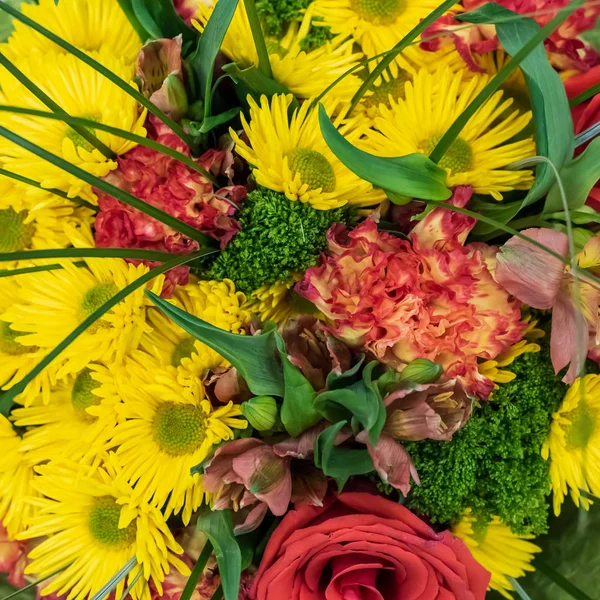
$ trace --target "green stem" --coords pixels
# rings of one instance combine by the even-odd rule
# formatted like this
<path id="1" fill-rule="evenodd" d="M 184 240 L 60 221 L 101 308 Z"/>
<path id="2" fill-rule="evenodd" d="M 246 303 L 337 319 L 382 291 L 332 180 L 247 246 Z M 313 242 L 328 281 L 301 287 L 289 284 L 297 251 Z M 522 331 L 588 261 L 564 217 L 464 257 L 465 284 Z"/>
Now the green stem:
<path id="1" fill-rule="evenodd" d="M 15 597 L 16 597 L 22 593 L 27 591 L 35 587 L 41 583 L 59 574 L 63 570 L 61 569 L 50 574 L 36 581 L 29 584 L 22 588 L 16 590 L 1 600 L 10 600 Z"/>
<path id="2" fill-rule="evenodd" d="M 28 150 L 34 154 L 87 183 L 114 197 L 124 203 L 140 211 L 198 242 L 210 246 L 215 244 L 214 240 L 186 223 L 147 203 L 102 179 L 97 177 L 61 158 L 32 143 L 20 136 L 1 126 L 0 127 L 0 135 Z"/>
<path id="3" fill-rule="evenodd" d="M 579 94 L 572 98 L 569 102 L 570 107 L 572 108 L 578 105 L 587 100 L 596 94 L 600 92 L 600 83 L 597 83 Z"/>
<path id="4" fill-rule="evenodd" d="M 165 262 L 173 259 L 174 255 L 170 253 L 139 249 L 121 248 L 64 248 L 62 249 L 26 250 L 7 253 L 0 253 L 0 262 L 7 262 L 20 260 L 88 258 L 115 258 L 148 260 L 152 261 Z"/>
<path id="5" fill-rule="evenodd" d="M 158 108 L 136 89 L 91 57 L 38 23 L 23 14 L 5 2 L 0 2 L 0 9 L 6 12 L 16 19 L 27 25 L 94 69 L 135 99 L 150 112 L 158 118 L 189 146 L 194 154 L 197 150 L 196 146 L 180 125 Z"/>
<path id="6" fill-rule="evenodd" d="M 57 264 L 51 264 L 49 265 L 41 265 L 30 267 L 21 268 L 10 270 L 0 270 L 0 278 L 9 277 L 38 272 L 60 270 L 64 269 L 63 265 Z M 78 268 L 86 266 L 86 263 L 82 261 L 78 261 L 72 264 Z"/>
<path id="7" fill-rule="evenodd" d="M 6 170 L 0 168 L 0 175 L 8 177 L 25 184 L 45 191 L 84 207 L 88 208 L 96 213 L 98 211 L 98 207 L 78 196 L 69 197 L 68 194 L 60 190 L 53 188 L 44 188 L 39 182 Z"/>
<path id="8" fill-rule="evenodd" d="M 52 111 L 57 114 L 68 115 L 63 109 L 37 86 L 7 58 L 0 52 L 0 64 L 5 68 L 28 90 L 39 100 Z M 106 158 L 111 159 L 115 156 L 114 152 L 94 135 L 91 131 L 79 126 L 76 126 L 72 128 L 89 143 L 101 152 Z"/>
<path id="9" fill-rule="evenodd" d="M 106 313 L 132 293 L 159 275 L 173 268 L 218 251 L 214 249 L 203 249 L 191 254 L 178 256 L 152 269 L 129 284 L 85 319 L 65 338 L 52 350 L 21 380 L 4 393 L 0 399 L 0 413 L 7 416 L 12 408 L 14 397 L 23 392 L 27 385 L 38 375 L 75 340 Z"/>
<path id="10" fill-rule="evenodd" d="M 7 105 L 0 105 L 0 112 L 5 112 L 28 115 L 53 120 L 62 121 L 73 126 L 79 126 L 82 128 L 91 127 L 131 141 L 171 157 L 181 162 L 213 183 L 218 184 L 217 179 L 199 165 L 191 158 L 180 152 L 168 146 L 159 143 L 155 141 L 128 131 L 98 122 L 78 117 L 73 117 L 66 114 L 58 114 L 42 111 Z"/>
<path id="11" fill-rule="evenodd" d="M 190 600 L 197 584 L 212 553 L 213 548 L 211 543 L 207 540 L 199 557 L 188 579 L 180 597 L 180 600 Z"/>
<path id="12" fill-rule="evenodd" d="M 244 4 L 258 56 L 258 68 L 268 78 L 273 79 L 273 75 L 268 52 L 262 28 L 254 0 L 244 0 Z"/>
<path id="13" fill-rule="evenodd" d="M 561 11 L 524 44 L 518 52 L 498 71 L 496 75 L 483 89 L 456 119 L 441 138 L 429 156 L 433 162 L 438 163 L 470 119 L 476 112 L 499 88 L 528 55 L 571 14 L 582 4 L 584 0 L 573 0 L 565 10 Z"/>

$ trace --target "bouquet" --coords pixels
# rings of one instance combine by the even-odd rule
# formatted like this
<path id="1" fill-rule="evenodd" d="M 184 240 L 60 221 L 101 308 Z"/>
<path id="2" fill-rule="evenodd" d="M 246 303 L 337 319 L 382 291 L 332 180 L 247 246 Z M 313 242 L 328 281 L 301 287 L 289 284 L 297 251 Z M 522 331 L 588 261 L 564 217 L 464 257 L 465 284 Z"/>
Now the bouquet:
<path id="1" fill-rule="evenodd" d="M 538 541 L 567 503 L 587 511 L 600 493 L 600 136 L 600 56 L 592 44 L 600 3 L 595 0 L 402 0 L 46 0 L 19 2 L 0 1 L 5 39 L 0 49 L 0 569 L 19 591 L 64 600 L 282 600 L 472 600 L 529 596 L 517 579 L 540 566 L 574 599 L 590 597 L 546 564 Z"/>

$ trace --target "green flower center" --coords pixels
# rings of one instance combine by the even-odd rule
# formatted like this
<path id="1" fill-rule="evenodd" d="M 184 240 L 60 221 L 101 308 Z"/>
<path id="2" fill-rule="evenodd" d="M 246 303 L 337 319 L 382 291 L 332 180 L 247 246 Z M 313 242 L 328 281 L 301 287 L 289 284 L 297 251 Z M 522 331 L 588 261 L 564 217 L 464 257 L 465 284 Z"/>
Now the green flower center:
<path id="1" fill-rule="evenodd" d="M 73 385 L 71 396 L 72 405 L 78 415 L 87 420 L 93 420 L 96 418 L 86 412 L 87 408 L 100 404 L 100 398 L 92 393 L 96 389 L 101 385 L 92 378 L 90 369 L 86 367 L 78 374 Z"/>
<path id="2" fill-rule="evenodd" d="M 586 448 L 595 431 L 596 425 L 596 417 L 594 413 L 589 407 L 586 402 L 581 401 L 578 407 L 567 416 L 571 422 L 566 434 L 567 445 L 569 449 L 573 449 Z"/>
<path id="3" fill-rule="evenodd" d="M 288 163 L 289 167 L 293 174 L 299 174 L 303 183 L 308 185 L 311 190 L 321 189 L 325 193 L 334 191 L 336 183 L 335 174 L 331 165 L 327 158 L 319 152 L 311 149 L 301 148 L 296 148 L 287 153 Z"/>
<path id="4" fill-rule="evenodd" d="M 136 536 L 136 524 L 133 522 L 125 528 L 118 528 L 121 508 L 112 496 L 104 496 L 95 498 L 90 512 L 88 524 L 91 535 L 94 539 L 102 544 L 116 548 L 123 548 L 129 546 L 135 542 Z"/>
<path id="5" fill-rule="evenodd" d="M 379 85 L 372 88 L 373 93 L 369 96 L 365 97 L 362 102 L 366 108 L 375 108 L 382 104 L 390 108 L 389 96 L 391 95 L 394 100 L 404 99 L 405 95 L 405 85 L 406 81 L 410 80 L 410 76 L 408 72 L 404 70 L 400 70 L 397 77 L 388 81 L 384 81 Z"/>
<path id="6" fill-rule="evenodd" d="M 180 365 L 183 358 L 188 358 L 192 356 L 192 354 L 196 352 L 195 343 L 195 339 L 192 337 L 186 337 L 179 342 L 175 347 L 172 353 L 171 360 L 171 366 L 177 367 Z"/>
<path id="7" fill-rule="evenodd" d="M 112 283 L 103 283 L 97 285 L 86 292 L 81 302 L 80 307 L 82 319 L 87 318 L 112 298 L 118 291 L 117 287 Z M 111 325 L 99 318 L 93 325 L 88 328 L 89 333 L 95 333 L 100 327 L 108 327 Z"/>
<path id="8" fill-rule="evenodd" d="M 25 210 L 18 213 L 11 208 L 0 210 L 0 252 L 13 252 L 22 250 L 29 247 L 35 232 L 35 227 L 33 223 L 24 224 L 29 212 Z"/>
<path id="9" fill-rule="evenodd" d="M 360 17 L 372 23 L 382 25 L 388 25 L 394 22 L 405 10 L 405 3 L 401 0 L 351 0 L 351 7 Z"/>
<path id="10" fill-rule="evenodd" d="M 193 453 L 201 444 L 205 437 L 205 423 L 204 414 L 199 407 L 188 404 L 180 404 L 172 402 L 163 402 L 156 408 L 153 424 L 154 439 L 162 451 L 173 456 L 179 456 Z"/>
<path id="11" fill-rule="evenodd" d="M 13 356 L 25 354 L 36 350 L 37 347 L 25 346 L 16 340 L 16 338 L 26 334 L 23 332 L 13 330 L 8 322 L 0 321 L 0 352 Z"/>
<path id="12" fill-rule="evenodd" d="M 72 141 L 77 148 L 81 148 L 89 152 L 93 151 L 95 147 L 88 141 L 79 133 L 75 130 L 69 127 L 66 133 L 66 137 Z M 100 120 L 96 117 L 88 115 L 85 115 L 80 118 L 96 121 Z M 94 135 L 95 135 L 95 129 L 88 127 L 83 127 L 86 131 Z"/>
<path id="13" fill-rule="evenodd" d="M 462 173 L 467 171 L 471 167 L 473 155 L 472 150 L 468 142 L 459 137 L 454 140 L 438 164 L 442 168 L 454 173 Z M 441 136 L 436 136 L 421 144 L 420 148 L 425 155 L 429 156 L 441 138 Z"/>

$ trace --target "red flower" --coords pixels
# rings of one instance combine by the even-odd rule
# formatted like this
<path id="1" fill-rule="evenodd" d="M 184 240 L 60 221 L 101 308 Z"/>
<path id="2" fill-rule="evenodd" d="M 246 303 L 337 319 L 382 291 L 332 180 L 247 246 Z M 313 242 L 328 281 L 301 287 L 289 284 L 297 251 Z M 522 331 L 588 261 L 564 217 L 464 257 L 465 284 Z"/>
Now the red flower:
<path id="1" fill-rule="evenodd" d="M 27 547 L 26 542 L 11 540 L 4 526 L 0 522 L 0 573 L 8 574 L 8 580 L 11 585 L 19 588 L 24 587 L 27 583 L 24 576 L 24 571 L 27 561 Z"/>
<path id="2" fill-rule="evenodd" d="M 251 590 L 252 600 L 306 600 L 320 598 L 385 598 L 389 600 L 484 600 L 490 574 L 476 562 L 463 542 L 447 531 L 437 533 L 407 509 L 399 504 L 368 493 L 343 493 L 320 509 L 304 505 L 288 513 L 270 538 Z"/>

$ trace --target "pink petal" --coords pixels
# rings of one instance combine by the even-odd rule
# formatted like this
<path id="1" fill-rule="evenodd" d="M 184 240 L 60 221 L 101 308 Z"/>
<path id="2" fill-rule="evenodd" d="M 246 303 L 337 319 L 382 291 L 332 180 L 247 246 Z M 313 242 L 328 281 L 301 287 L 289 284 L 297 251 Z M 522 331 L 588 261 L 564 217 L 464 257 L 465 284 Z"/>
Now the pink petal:
<path id="1" fill-rule="evenodd" d="M 244 452 L 263 445 L 264 442 L 251 438 L 247 438 L 229 442 L 217 450 L 215 454 L 206 468 L 203 480 L 203 485 L 208 492 L 215 493 L 221 489 L 224 484 L 235 483 L 243 484 L 242 480 L 233 468 L 233 459 Z"/>
<path id="2" fill-rule="evenodd" d="M 328 489 L 328 481 L 325 475 L 319 470 L 308 462 L 302 461 L 297 461 L 293 464 L 299 468 L 294 467 L 292 479 L 292 502 L 296 504 L 307 504 L 322 507 L 324 499 Z"/>
<path id="3" fill-rule="evenodd" d="M 565 266 L 559 259 L 515 236 L 508 241 L 501 249 L 497 256 L 497 264 L 495 274 L 495 280 L 511 294 L 523 302 L 535 308 L 542 309 L 550 309 L 556 299 L 565 271 Z M 568 257 L 568 237 L 563 233 L 548 229 L 528 229 L 521 232 L 526 236 L 545 246 L 564 257 Z"/>
<path id="4" fill-rule="evenodd" d="M 235 525 L 233 530 L 235 535 L 237 536 L 252 532 L 261 524 L 267 512 L 268 508 L 266 503 L 261 502 L 254 506 L 246 513 L 240 511 L 233 516 L 237 520 L 241 515 L 243 519 L 240 523 Z"/>

